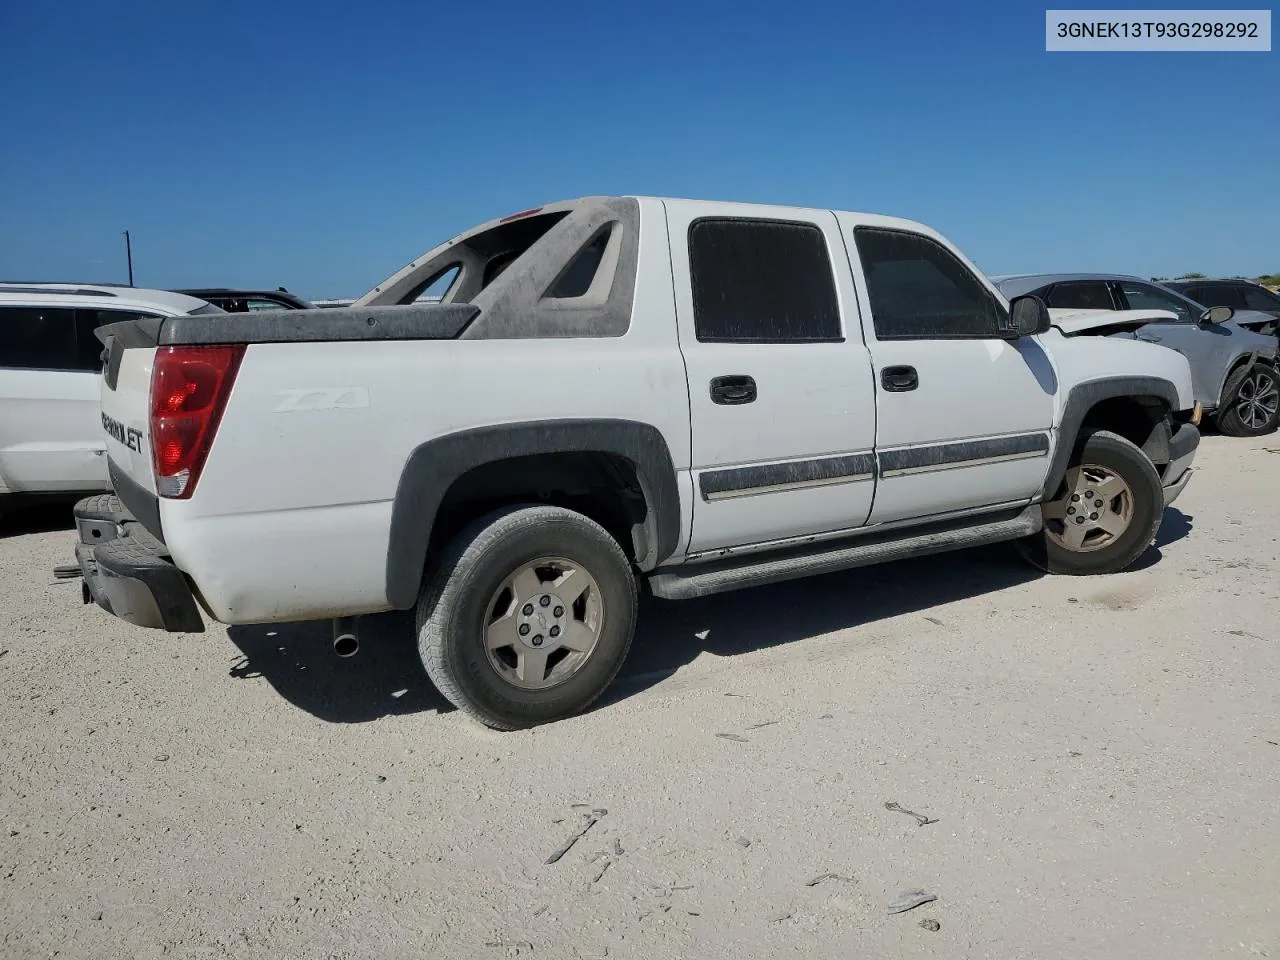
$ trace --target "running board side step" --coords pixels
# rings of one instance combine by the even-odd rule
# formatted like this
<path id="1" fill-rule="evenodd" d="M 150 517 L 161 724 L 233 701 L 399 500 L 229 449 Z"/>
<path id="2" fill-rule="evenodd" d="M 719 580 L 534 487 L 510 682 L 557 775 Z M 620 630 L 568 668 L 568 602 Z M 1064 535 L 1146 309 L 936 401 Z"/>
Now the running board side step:
<path id="1" fill-rule="evenodd" d="M 1015 511 L 925 526 L 866 534 L 834 544 L 828 543 L 739 558 L 655 570 L 648 579 L 653 595 L 666 599 L 687 599 L 809 576 L 1016 539 L 1038 533 L 1044 524 L 1039 503 Z"/>

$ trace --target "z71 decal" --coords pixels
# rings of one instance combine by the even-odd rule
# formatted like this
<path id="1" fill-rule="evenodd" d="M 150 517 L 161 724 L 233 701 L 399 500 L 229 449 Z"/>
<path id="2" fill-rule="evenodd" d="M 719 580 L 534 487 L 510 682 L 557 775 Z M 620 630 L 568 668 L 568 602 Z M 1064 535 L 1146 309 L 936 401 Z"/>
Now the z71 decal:
<path id="1" fill-rule="evenodd" d="M 276 394 L 282 401 L 273 409 L 273 413 L 365 408 L 369 407 L 369 396 L 366 388 L 359 386 L 280 390 Z"/>
<path id="2" fill-rule="evenodd" d="M 104 413 L 102 413 L 102 421 L 105 432 L 130 450 L 141 453 L 143 434 L 139 430 L 127 427 Z"/>

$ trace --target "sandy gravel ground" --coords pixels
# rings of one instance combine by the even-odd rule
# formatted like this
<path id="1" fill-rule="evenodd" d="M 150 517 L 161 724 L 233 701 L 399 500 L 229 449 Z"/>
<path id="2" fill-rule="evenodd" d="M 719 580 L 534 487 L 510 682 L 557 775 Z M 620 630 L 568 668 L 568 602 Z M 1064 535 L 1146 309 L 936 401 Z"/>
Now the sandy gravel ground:
<path id="1" fill-rule="evenodd" d="M 135 629 L 79 602 L 78 584 L 54 583 L 50 568 L 71 559 L 64 512 L 8 520 L 0 534 L 0 957 L 116 958 L 698 957 L 1185 958 L 1280 956 L 1280 441 L 1205 439 L 1196 478 L 1166 518 L 1157 544 L 1132 573 L 1096 580 L 1039 577 L 1001 548 L 905 563 L 681 604 L 650 602 L 624 679 L 590 715 L 530 732 L 496 735 L 446 710 L 414 659 L 405 618 L 378 621 L 356 659 L 333 658 L 324 625 L 221 629 L 188 638 Z M 544 864 L 595 809 L 607 811 L 556 864 Z M 896 916 L 885 907 L 911 888 L 938 899 Z M 890 800 L 936 821 L 926 825 L 884 806 Z"/>

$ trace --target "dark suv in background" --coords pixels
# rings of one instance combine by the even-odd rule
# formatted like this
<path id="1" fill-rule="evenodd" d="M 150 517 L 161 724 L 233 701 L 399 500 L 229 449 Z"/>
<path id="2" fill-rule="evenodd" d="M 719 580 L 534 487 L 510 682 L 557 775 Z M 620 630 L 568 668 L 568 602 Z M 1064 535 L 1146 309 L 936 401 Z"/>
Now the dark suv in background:
<path id="1" fill-rule="evenodd" d="M 1207 307 L 1221 305 L 1230 306 L 1237 310 L 1251 310 L 1266 313 L 1276 320 L 1280 320 L 1280 296 L 1253 282 L 1239 279 L 1194 279 L 1166 281 L 1164 285 Z M 1277 332 L 1274 325 L 1269 332 Z"/>
<path id="2" fill-rule="evenodd" d="M 227 312 L 253 312 L 288 309 L 311 309 L 313 304 L 291 294 L 282 287 L 274 291 L 244 290 L 225 288 L 184 289 L 175 291 L 209 302 Z"/>

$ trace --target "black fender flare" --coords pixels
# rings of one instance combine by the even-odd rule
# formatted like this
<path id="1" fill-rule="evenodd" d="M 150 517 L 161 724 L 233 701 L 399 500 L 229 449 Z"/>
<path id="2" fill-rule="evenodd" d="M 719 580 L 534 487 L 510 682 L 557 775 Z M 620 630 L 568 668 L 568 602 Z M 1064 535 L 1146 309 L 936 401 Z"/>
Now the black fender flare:
<path id="1" fill-rule="evenodd" d="M 651 568 L 671 556 L 679 541 L 681 507 L 676 472 L 668 446 L 661 432 L 651 424 L 619 419 L 568 419 L 491 425 L 443 435 L 419 445 L 410 454 L 401 473 L 393 503 L 387 559 L 386 586 L 388 603 L 395 609 L 408 609 L 416 603 L 436 514 L 448 489 L 460 476 L 484 464 L 526 455 L 564 453 L 601 453 L 617 455 L 633 465 L 646 502 L 646 556 L 637 559 L 643 569 Z"/>
<path id="2" fill-rule="evenodd" d="M 1179 406 L 1178 392 L 1174 384 L 1165 378 L 1142 376 L 1122 376 L 1096 380 L 1074 386 L 1068 392 L 1057 434 L 1057 442 L 1042 492 L 1042 499 L 1048 500 L 1056 493 L 1065 475 L 1068 463 L 1084 420 L 1091 409 L 1102 401 L 1126 397 L 1155 397 L 1166 403 L 1170 411 L 1176 411 Z"/>

